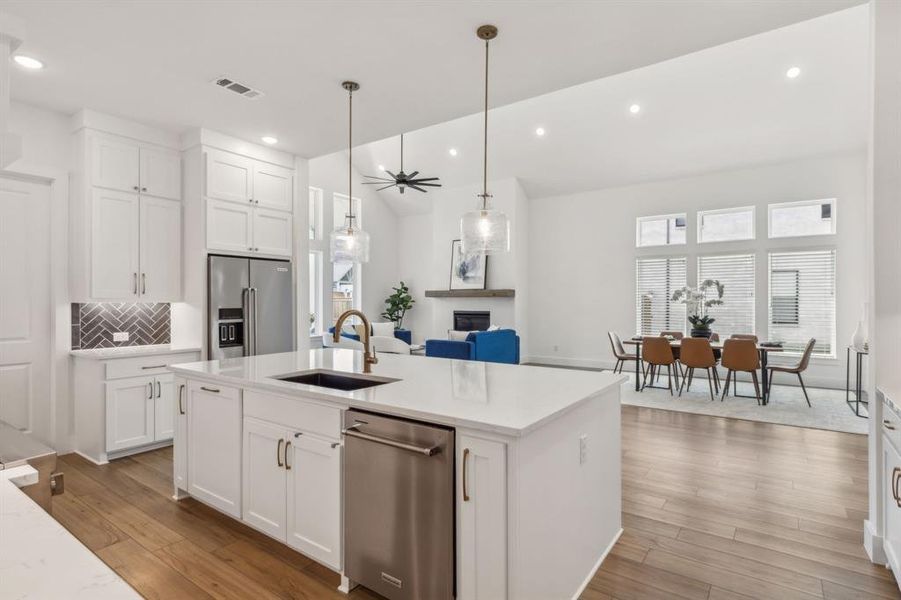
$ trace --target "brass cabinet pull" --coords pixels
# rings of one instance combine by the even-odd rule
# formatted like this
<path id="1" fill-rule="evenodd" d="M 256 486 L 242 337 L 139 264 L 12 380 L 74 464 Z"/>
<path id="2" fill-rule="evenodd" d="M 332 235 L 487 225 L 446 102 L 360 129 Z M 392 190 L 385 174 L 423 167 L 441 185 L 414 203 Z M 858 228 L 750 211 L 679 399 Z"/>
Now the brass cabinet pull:
<path id="1" fill-rule="evenodd" d="M 290 440 L 285 443 L 284 457 L 284 461 L 286 470 L 291 470 L 292 466 L 289 462 L 288 457 L 290 448 L 292 444 Z"/>
<path id="2" fill-rule="evenodd" d="M 464 502 L 468 502 L 470 499 L 468 492 L 467 479 L 467 467 L 468 459 L 470 452 L 469 448 L 465 448 L 463 451 L 463 471 L 462 476 L 463 498 Z"/>
<path id="3" fill-rule="evenodd" d="M 282 467 L 285 465 L 282 461 L 282 448 L 285 441 L 284 439 L 280 438 L 277 445 L 277 467 Z"/>
<path id="4" fill-rule="evenodd" d="M 185 413 L 184 402 L 183 404 L 184 398 L 185 384 L 181 384 L 179 387 L 178 398 L 178 403 L 179 413 L 182 415 L 187 414 Z"/>
<path id="5" fill-rule="evenodd" d="M 893 497 L 898 507 L 901 507 L 901 494 L 899 494 L 898 485 L 900 479 L 901 481 L 901 468 L 895 467 L 892 474 L 892 491 Z"/>
<path id="6" fill-rule="evenodd" d="M 203 387 L 203 385 L 200 389 L 207 392 L 214 393 L 220 393 L 220 390 L 215 388 Z"/>

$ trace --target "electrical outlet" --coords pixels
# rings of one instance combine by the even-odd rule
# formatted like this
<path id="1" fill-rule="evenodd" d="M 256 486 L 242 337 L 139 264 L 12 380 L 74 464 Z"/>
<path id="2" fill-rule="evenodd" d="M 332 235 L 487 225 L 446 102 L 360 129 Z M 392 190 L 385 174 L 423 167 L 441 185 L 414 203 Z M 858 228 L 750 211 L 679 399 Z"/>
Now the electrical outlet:
<path id="1" fill-rule="evenodd" d="M 587 434 L 582 434 L 579 439 L 579 448 L 580 452 L 579 459 L 580 464 L 584 464 L 587 460 L 587 441 L 588 437 Z"/>
<path id="2" fill-rule="evenodd" d="M 129 332 L 113 332 L 113 342 L 127 342 L 129 339 Z"/>

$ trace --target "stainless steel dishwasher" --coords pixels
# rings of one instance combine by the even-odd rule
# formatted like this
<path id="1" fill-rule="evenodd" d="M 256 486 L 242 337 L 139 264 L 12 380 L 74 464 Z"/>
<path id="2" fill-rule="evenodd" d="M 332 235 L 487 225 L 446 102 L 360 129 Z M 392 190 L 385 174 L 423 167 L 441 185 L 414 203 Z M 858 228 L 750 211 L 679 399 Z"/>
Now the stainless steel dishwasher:
<path id="1" fill-rule="evenodd" d="M 345 412 L 345 467 L 344 471 L 345 525 L 345 574 L 352 580 L 392 600 L 453 599 L 455 592 L 454 487 L 454 429 L 353 410 Z"/>

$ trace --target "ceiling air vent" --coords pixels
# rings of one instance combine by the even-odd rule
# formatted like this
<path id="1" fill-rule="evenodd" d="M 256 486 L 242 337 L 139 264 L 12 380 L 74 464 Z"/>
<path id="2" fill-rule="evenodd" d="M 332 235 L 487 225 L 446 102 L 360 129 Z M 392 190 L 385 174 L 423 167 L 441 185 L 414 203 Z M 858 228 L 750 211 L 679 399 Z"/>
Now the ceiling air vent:
<path id="1" fill-rule="evenodd" d="M 220 77 L 213 80 L 212 83 L 217 86 L 229 90 L 246 98 L 253 99 L 262 96 L 263 92 L 259 91 L 239 82 L 227 77 Z"/>

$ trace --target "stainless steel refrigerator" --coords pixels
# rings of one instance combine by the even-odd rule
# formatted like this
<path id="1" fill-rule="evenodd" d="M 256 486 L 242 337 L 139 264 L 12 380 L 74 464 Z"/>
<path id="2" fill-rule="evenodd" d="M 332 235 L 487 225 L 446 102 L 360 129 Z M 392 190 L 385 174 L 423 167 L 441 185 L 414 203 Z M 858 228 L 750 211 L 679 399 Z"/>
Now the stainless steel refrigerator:
<path id="1" fill-rule="evenodd" d="M 215 255 L 208 255 L 208 291 L 209 355 L 212 360 L 227 358 L 292 351 L 295 347 L 291 261 Z"/>

